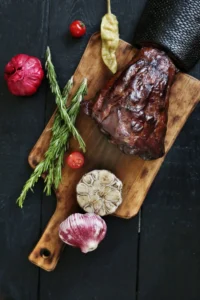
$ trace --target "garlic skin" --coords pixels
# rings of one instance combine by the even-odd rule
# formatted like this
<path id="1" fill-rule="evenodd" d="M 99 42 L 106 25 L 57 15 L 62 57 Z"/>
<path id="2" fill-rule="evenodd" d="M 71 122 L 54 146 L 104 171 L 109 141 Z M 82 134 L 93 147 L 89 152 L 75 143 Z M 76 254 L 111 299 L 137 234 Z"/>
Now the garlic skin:
<path id="1" fill-rule="evenodd" d="M 64 221 L 60 224 L 59 229 L 59 236 L 61 240 L 65 243 L 74 247 L 80 248 L 83 253 L 87 253 L 92 251 L 96 249 L 101 241 L 103 240 L 105 236 L 107 231 L 107 227 L 105 221 L 99 216 L 93 213 L 79 214 L 81 213 L 76 213 L 71 215 Z"/>
<path id="2" fill-rule="evenodd" d="M 85 212 L 89 212 L 94 213 L 100 216 L 108 215 L 114 213 L 122 202 L 122 190 L 123 184 L 114 174 L 107 170 L 94 170 L 85 174 L 81 179 L 77 185 L 76 189 L 77 195 L 77 201 L 79 205 Z"/>

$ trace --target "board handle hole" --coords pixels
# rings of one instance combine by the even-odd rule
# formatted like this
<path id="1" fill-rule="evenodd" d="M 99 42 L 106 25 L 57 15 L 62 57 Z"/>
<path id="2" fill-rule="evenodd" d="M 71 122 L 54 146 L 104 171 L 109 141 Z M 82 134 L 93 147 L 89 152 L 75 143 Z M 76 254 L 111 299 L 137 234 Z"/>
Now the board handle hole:
<path id="1" fill-rule="evenodd" d="M 42 250 L 41 248 L 40 255 L 44 258 L 48 258 L 51 254 L 51 253 L 48 249 L 44 248 Z"/>

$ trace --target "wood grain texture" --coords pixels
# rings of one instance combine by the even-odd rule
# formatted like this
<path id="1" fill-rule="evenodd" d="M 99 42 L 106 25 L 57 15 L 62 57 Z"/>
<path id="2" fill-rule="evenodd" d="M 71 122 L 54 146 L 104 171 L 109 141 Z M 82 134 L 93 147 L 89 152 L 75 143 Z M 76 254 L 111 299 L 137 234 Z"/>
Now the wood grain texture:
<path id="1" fill-rule="evenodd" d="M 43 117 L 45 94 L 43 88 L 32 98 L 21 100 L 9 94 L 3 80 L 3 68 L 12 55 L 21 52 L 42 56 L 48 32 L 48 43 L 51 48 L 60 85 L 63 87 L 68 78 L 73 74 L 91 34 L 99 29 L 100 21 L 106 9 L 106 1 L 82 0 L 62 0 L 50 1 L 49 31 L 47 26 L 48 9 L 45 5 L 45 0 L 38 1 L 2 0 L 0 4 L 0 52 L 1 80 L 0 87 L 1 97 L 0 106 L 1 110 L 0 121 L 0 236 L 0 299 L 7 300 L 52 300 L 56 299 L 63 300 L 128 300 L 133 299 L 144 300 L 148 299 L 163 300 L 200 300 L 199 281 L 200 244 L 199 237 L 200 226 L 199 207 L 199 174 L 200 136 L 199 125 L 200 105 L 193 112 L 166 158 L 145 200 L 140 215 L 128 220 L 110 217 L 106 219 L 108 227 L 108 235 L 98 250 L 85 256 L 73 248 L 65 247 L 61 260 L 54 272 L 48 273 L 38 269 L 27 261 L 27 256 L 39 237 L 40 223 L 42 232 L 55 208 L 55 196 L 47 197 L 42 194 L 42 181 L 36 187 L 33 193 L 28 195 L 23 212 L 16 207 L 15 201 L 23 184 L 30 174 L 30 170 L 27 166 L 27 155 L 39 136 L 45 124 L 49 119 L 55 107 L 54 97 L 48 92 L 46 106 L 46 121 Z M 112 0 L 112 9 L 119 19 L 121 38 L 132 43 L 133 33 L 146 0 Z M 87 34 L 82 40 L 75 40 L 67 33 L 70 22 L 79 18 L 87 24 Z M 190 73 L 200 79 L 200 63 Z M 141 223 L 138 234 L 138 219 Z"/>
<path id="2" fill-rule="evenodd" d="M 199 130 L 200 122 L 200 106 L 199 104 L 187 122 L 168 155 L 160 171 L 142 208 L 142 216 L 140 240 L 139 271 L 139 300 L 153 299 L 157 300 L 178 299 L 190 299 L 195 300 L 199 299 L 200 291 L 199 281 L 200 259 L 200 238 L 199 234 L 200 226 L 200 203 L 199 199 L 200 191 L 200 134 Z"/>
<path id="3" fill-rule="evenodd" d="M 31 171 L 27 164 L 27 156 L 44 126 L 45 104 L 45 84 L 40 88 L 38 93 L 32 97 L 26 97 L 22 98 L 11 95 L 7 88 L 3 76 L 4 67 L 11 57 L 19 53 L 27 53 L 42 58 L 45 50 L 47 41 L 46 36 L 48 19 L 48 1 L 33 0 L 21 1 L 0 1 L 0 67 L 1 71 L 0 80 L 0 92 L 1 96 L 0 107 L 0 246 L 0 299 L 8 300 L 37 300 L 39 275 L 38 270 L 29 263 L 27 259 L 27 255 L 38 238 L 40 234 L 41 190 L 40 184 L 36 187 L 35 194 L 28 195 L 26 210 L 21 210 L 16 204 L 16 200 L 20 193 L 23 185 L 30 175 Z"/>
<path id="4" fill-rule="evenodd" d="M 94 169 L 108 169 L 119 177 L 123 183 L 123 203 L 116 212 L 115 215 L 122 218 L 131 218 L 137 214 L 154 179 L 165 157 L 152 161 L 145 161 L 137 157 L 123 154 L 113 145 L 109 143 L 99 130 L 93 120 L 82 113 L 77 120 L 77 127 L 86 143 L 87 151 L 85 156 L 86 162 L 84 167 L 77 171 L 72 170 L 66 164 L 63 169 L 62 182 L 56 192 L 57 202 L 57 208 L 44 233 L 41 239 L 29 257 L 31 261 L 46 270 L 50 271 L 54 269 L 59 258 L 62 244 L 58 236 L 58 226 L 67 216 L 73 212 L 78 210 L 75 192 L 76 185 L 83 174 Z M 167 133 L 165 143 L 166 154 L 168 152 L 185 122 L 199 100 L 200 96 L 200 82 L 184 74 L 178 74 L 171 90 L 170 97 L 169 116 Z M 74 91 L 78 86 L 86 73 L 87 74 L 88 84 L 88 94 L 84 100 L 94 99 L 96 95 L 106 82 L 112 75 L 104 65 L 101 58 L 101 40 L 99 34 L 94 34 L 90 40 L 76 71 L 74 75 Z M 45 152 L 48 148 L 54 116 L 53 116 L 29 156 L 29 163 L 34 168 L 43 157 Z M 117 56 L 119 69 L 123 68 L 130 60 L 136 51 L 131 45 L 123 41 L 120 41 Z M 77 150 L 79 145 L 72 139 L 70 146 L 70 151 Z M 50 255 L 46 258 L 40 254 L 43 249 L 48 249 Z"/>
<path id="5" fill-rule="evenodd" d="M 75 188 L 76 185 L 84 173 L 94 168 L 110 168 L 114 171 L 116 163 L 121 157 L 121 153 L 117 150 L 115 153 L 115 147 L 107 142 L 106 140 L 99 131 L 93 120 L 92 120 L 83 113 L 82 112 L 77 121 L 77 125 L 79 131 L 86 143 L 87 150 L 85 166 L 75 172 L 65 165 L 62 175 L 62 182 L 57 191 L 56 190 L 57 204 L 56 210 L 43 235 L 40 241 L 36 246 L 34 250 L 29 257 L 30 261 L 36 264 L 47 271 L 52 271 L 55 267 L 59 258 L 60 252 L 63 245 L 58 236 L 58 226 L 67 216 L 78 209 L 76 201 Z M 94 34 L 87 47 L 76 71 L 74 75 L 74 87 L 71 94 L 73 94 L 83 79 L 85 74 L 87 74 L 88 84 L 88 93 L 85 99 L 86 101 L 94 98 L 99 90 L 111 76 L 111 74 L 102 62 L 100 54 L 100 38 L 99 34 Z M 54 115 L 50 120 L 40 138 L 29 155 L 29 163 L 33 168 L 43 159 L 45 151 L 48 147 L 51 136 L 51 129 L 54 119 Z M 119 46 L 117 55 L 119 68 L 121 68 L 130 61 L 135 52 L 135 50 L 128 44 L 121 41 Z M 69 149 L 73 150 L 78 149 L 77 143 L 72 139 Z M 48 249 L 50 254 L 47 258 L 40 254 L 43 249 Z M 110 153 L 110 155 L 106 155 L 104 160 L 101 159 L 102 153 Z M 101 149 L 96 150 L 100 147 Z"/>
<path id="6" fill-rule="evenodd" d="M 100 248 L 87 256 L 83 255 L 79 251 L 69 247 L 65 247 L 62 258 L 54 271 L 49 273 L 41 270 L 40 275 L 40 298 L 45 300 L 56 299 L 63 300 L 67 298 L 71 300 L 84 300 L 88 299 L 97 300 L 107 300 L 136 299 L 137 251 L 138 224 L 138 216 L 128 222 L 115 218 L 107 218 L 108 234 Z M 51 2 L 49 30 L 49 41 L 60 85 L 62 87 L 74 72 L 84 51 L 91 34 L 98 30 L 102 16 L 105 12 L 106 8 L 106 1 L 82 0 L 59 0 Z M 144 0 L 137 1 L 125 0 L 123 6 L 120 0 L 112 0 L 112 6 L 113 10 L 118 16 L 120 23 L 120 31 L 123 38 L 131 41 L 135 24 L 143 5 Z M 86 36 L 80 40 L 72 39 L 68 32 L 68 27 L 71 22 L 78 18 L 86 23 L 87 29 Z M 53 194 L 51 198 L 43 196 L 42 207 L 42 230 L 46 227 L 47 223 L 52 215 L 55 208 L 55 197 Z M 55 107 L 55 100 L 49 92 L 46 113 L 46 120 L 49 120 Z"/>

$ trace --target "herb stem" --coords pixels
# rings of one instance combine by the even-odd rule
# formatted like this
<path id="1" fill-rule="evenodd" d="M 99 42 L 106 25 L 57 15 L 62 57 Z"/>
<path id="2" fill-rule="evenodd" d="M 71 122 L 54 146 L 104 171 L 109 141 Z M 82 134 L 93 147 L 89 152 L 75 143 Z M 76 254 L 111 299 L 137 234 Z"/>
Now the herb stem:
<path id="1" fill-rule="evenodd" d="M 52 128 L 52 135 L 48 149 L 45 153 L 44 158 L 36 167 L 30 177 L 25 184 L 20 195 L 17 200 L 17 204 L 22 208 L 27 194 L 29 190 L 32 190 L 34 186 L 42 175 L 45 174 L 45 193 L 50 196 L 52 187 L 57 188 L 60 183 L 62 174 L 62 170 L 63 160 L 66 149 L 68 146 L 68 141 L 71 132 L 69 127 L 63 120 L 59 110 L 57 110 Z M 72 99 L 70 106 L 66 110 L 66 105 L 65 108 L 70 120 L 70 123 L 74 126 L 80 108 L 80 104 L 84 96 L 87 92 L 87 81 L 85 78 L 82 83 Z M 68 99 L 69 95 L 73 85 L 73 78 L 71 78 L 66 85 L 63 91 L 62 96 L 60 100 L 65 106 Z"/>
<path id="2" fill-rule="evenodd" d="M 45 179 L 45 181 L 46 185 L 44 190 L 49 196 L 51 193 L 51 188 L 52 184 L 57 189 L 61 180 L 62 167 L 63 163 L 64 154 L 66 150 L 67 147 L 68 149 L 68 141 L 70 133 L 68 128 L 65 123 L 63 125 L 59 125 L 59 127 L 57 128 L 52 127 L 53 134 L 52 139 L 50 143 L 50 145 L 47 151 L 47 156 L 49 156 L 50 155 L 54 157 L 54 166 L 53 164 L 54 171 L 53 173 L 49 173 Z M 73 125 L 74 125 L 80 108 L 80 104 L 83 99 L 83 98 L 87 91 L 87 82 L 88 81 L 84 80 L 83 81 L 75 95 L 72 100 L 70 106 L 67 110 L 67 112 Z M 57 120 L 55 120 L 54 125 L 56 121 Z"/>
<path id="3" fill-rule="evenodd" d="M 75 127 L 72 123 L 68 114 L 66 110 L 66 108 L 62 100 L 62 95 L 56 79 L 57 76 L 56 75 L 54 67 L 51 60 L 51 53 L 49 47 L 47 47 L 46 56 L 46 64 L 47 74 L 52 92 L 55 96 L 55 100 L 61 117 L 65 123 L 69 128 L 74 137 L 79 143 L 80 148 L 85 152 L 86 149 L 85 144 L 82 138 Z"/>

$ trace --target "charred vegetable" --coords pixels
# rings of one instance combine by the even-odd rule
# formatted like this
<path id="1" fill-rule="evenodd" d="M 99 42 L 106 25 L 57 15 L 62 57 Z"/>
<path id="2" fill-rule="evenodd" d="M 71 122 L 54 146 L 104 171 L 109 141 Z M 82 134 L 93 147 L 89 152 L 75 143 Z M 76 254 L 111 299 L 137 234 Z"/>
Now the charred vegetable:
<path id="1" fill-rule="evenodd" d="M 77 200 L 80 206 L 87 212 L 92 212 L 102 216 L 114 213 L 122 201 L 122 183 L 115 175 L 110 172 L 106 170 L 94 170 L 84 175 L 78 184 L 76 189 L 77 193 Z"/>
<path id="2" fill-rule="evenodd" d="M 102 58 L 107 67 L 113 72 L 111 73 L 116 73 L 117 69 L 116 51 L 118 47 L 119 41 L 119 34 L 118 23 L 117 19 L 115 15 L 111 13 L 111 9 L 110 0 L 107 0 L 108 6 L 108 11 L 106 15 L 102 18 L 101 27 L 102 50 Z"/>

